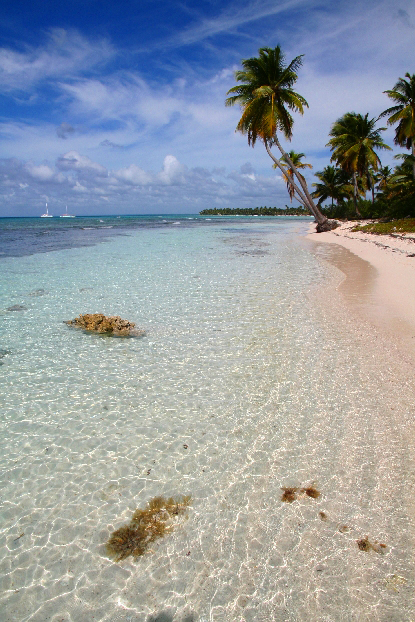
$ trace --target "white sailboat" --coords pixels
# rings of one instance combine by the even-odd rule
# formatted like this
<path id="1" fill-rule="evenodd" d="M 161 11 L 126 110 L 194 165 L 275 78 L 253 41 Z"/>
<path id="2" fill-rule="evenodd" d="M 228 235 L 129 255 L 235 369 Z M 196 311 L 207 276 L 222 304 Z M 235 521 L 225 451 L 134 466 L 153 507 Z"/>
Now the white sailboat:
<path id="1" fill-rule="evenodd" d="M 46 213 L 43 214 L 39 217 L 45 218 L 49 218 L 54 216 L 48 213 L 48 205 L 46 202 Z"/>
<path id="2" fill-rule="evenodd" d="M 60 215 L 61 218 L 75 218 L 75 215 L 72 215 L 68 214 L 67 208 L 68 209 L 66 205 L 66 210 L 64 214 Z"/>

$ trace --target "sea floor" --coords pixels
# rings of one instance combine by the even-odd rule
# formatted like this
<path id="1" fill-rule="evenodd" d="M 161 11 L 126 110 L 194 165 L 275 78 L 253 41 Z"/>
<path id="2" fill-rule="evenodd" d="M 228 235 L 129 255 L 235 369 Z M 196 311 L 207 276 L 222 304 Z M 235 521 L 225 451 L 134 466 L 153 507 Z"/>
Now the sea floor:
<path id="1" fill-rule="evenodd" d="M 414 379 L 379 334 L 370 334 L 362 319 L 358 323 L 336 289 L 342 275 L 318 259 L 300 239 L 302 225 L 266 226 L 260 223 L 203 229 L 135 232 L 92 247 L 7 259 L 0 292 L 1 358 L 2 458 L 1 620 L 9 622 L 83 622 L 87 620 L 128 622 L 317 621 L 409 621 L 414 619 L 414 455 L 413 451 Z M 135 510 L 157 495 L 175 496 L 192 495 L 187 512 L 175 520 L 175 530 L 153 543 L 145 555 L 116 563 L 108 557 L 105 544 L 113 530 L 129 523 Z M 98 311 L 122 316 L 146 330 L 145 338 L 125 340 L 86 334 L 62 323 L 80 313 Z M 293 503 L 282 502 L 283 487 L 306 488 L 312 485 L 321 493 L 316 499 L 299 490 Z M 360 551 L 361 539 L 375 546 Z M 7 311 L 17 304 L 25 309 Z"/>

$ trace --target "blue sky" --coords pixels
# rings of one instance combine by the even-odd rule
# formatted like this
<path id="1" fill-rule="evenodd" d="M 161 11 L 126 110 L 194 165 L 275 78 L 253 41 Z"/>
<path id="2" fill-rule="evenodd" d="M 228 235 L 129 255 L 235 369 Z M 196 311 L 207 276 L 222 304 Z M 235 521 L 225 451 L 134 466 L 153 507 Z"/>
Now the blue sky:
<path id="1" fill-rule="evenodd" d="M 296 89 L 307 99 L 310 107 L 303 117 L 296 117 L 291 148 L 305 153 L 315 172 L 329 163 L 330 153 L 326 145 L 331 124 L 347 111 L 355 111 L 375 117 L 391 103 L 382 91 L 391 89 L 401 75 L 415 72 L 415 3 L 411 0 L 215 0 L 174 2 L 166 0 L 73 0 L 69 3 L 47 0 L 39 2 L 3 0 L 0 18 L 0 216 L 40 215 L 47 200 L 51 213 L 61 214 L 67 205 L 71 214 L 151 213 L 195 213 L 206 207 L 254 207 L 258 205 L 284 206 L 288 201 L 285 185 L 260 143 L 250 149 L 244 136 L 234 133 L 240 110 L 223 106 L 227 90 L 235 84 L 234 73 L 241 59 L 256 55 L 259 47 L 281 45 L 288 59 L 305 54 Z M 395 151 L 380 154 L 383 163 L 392 165 Z M 393 147 L 393 128 L 384 132 L 384 140 Z M 306 174 L 312 184 L 313 172 Z"/>

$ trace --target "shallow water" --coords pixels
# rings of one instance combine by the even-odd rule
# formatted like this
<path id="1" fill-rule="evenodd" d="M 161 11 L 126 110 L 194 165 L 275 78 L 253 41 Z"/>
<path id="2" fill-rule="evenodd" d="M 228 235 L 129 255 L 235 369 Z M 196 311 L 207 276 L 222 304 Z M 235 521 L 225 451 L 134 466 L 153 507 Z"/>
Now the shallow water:
<path id="1" fill-rule="evenodd" d="M 371 365 L 371 355 L 319 314 L 310 292 L 334 276 L 297 237 L 307 227 L 298 220 L 259 220 L 255 222 L 210 222 L 208 226 L 128 229 L 98 245 L 3 258 L 0 294 L 1 363 L 3 503 L 1 620 L 44 622 L 97 620 L 143 622 L 274 620 L 410 620 L 414 615 L 413 515 L 395 487 L 409 491 L 413 476 L 406 446 L 394 429 L 390 408 L 397 406 L 395 394 L 381 391 L 388 379 Z M 193 495 L 186 517 L 142 558 L 115 563 L 106 556 L 105 543 L 113 529 L 129 522 L 135 509 L 157 495 Z M 146 330 L 145 338 L 125 340 L 85 334 L 62 323 L 83 312 L 98 312 L 127 318 Z M 313 484 L 323 493 L 317 500 L 302 494 L 293 504 L 281 503 L 281 487 Z M 385 554 L 360 551 L 355 541 L 365 537 L 386 544 Z M 403 396 L 401 407 L 410 409 L 410 398 Z M 7 312 L 15 304 L 26 308 Z"/>

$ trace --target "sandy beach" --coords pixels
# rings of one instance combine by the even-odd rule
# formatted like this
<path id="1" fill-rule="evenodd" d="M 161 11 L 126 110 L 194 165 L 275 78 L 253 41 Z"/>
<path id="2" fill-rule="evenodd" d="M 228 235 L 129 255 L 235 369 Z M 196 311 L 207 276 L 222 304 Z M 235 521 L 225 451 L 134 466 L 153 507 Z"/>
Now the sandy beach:
<path id="1" fill-rule="evenodd" d="M 345 275 L 337 287 L 344 297 L 353 306 L 355 311 L 371 325 L 396 348 L 396 354 L 408 362 L 415 358 L 415 234 L 395 235 L 377 235 L 351 231 L 357 223 L 345 222 L 332 232 L 316 234 L 312 224 L 307 238 L 314 243 L 316 253 L 322 258 L 329 262 Z"/>

